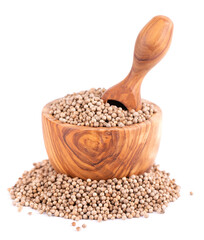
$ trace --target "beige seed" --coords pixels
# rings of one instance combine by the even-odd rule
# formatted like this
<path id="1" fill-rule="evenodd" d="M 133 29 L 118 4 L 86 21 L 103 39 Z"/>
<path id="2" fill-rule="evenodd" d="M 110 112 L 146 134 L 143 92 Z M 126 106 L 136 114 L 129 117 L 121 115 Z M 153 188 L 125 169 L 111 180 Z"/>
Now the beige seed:
<path id="1" fill-rule="evenodd" d="M 148 212 L 147 214 L 146 212 L 144 215 L 145 218 L 148 218 L 149 216 Z"/>
<path id="2" fill-rule="evenodd" d="M 83 223 L 82 228 L 86 228 L 87 226 L 88 225 L 84 224 Z"/>
<path id="3" fill-rule="evenodd" d="M 82 229 L 80 227 L 76 227 L 76 231 L 80 231 Z"/>
<path id="4" fill-rule="evenodd" d="M 124 124 L 121 122 L 119 122 L 118 125 L 120 127 L 124 127 Z"/>
<path id="5" fill-rule="evenodd" d="M 21 205 L 18 207 L 18 212 L 21 212 L 23 208 Z"/>
<path id="6" fill-rule="evenodd" d="M 98 217 L 98 222 L 101 222 L 102 221 L 102 217 Z"/>
<path id="7" fill-rule="evenodd" d="M 191 197 L 193 194 L 192 190 L 190 193 Z"/>

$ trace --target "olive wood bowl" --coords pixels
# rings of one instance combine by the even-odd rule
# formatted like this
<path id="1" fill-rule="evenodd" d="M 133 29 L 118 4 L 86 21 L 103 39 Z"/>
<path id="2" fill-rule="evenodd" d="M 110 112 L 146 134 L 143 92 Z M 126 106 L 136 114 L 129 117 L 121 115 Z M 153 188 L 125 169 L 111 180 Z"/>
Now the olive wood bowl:
<path id="1" fill-rule="evenodd" d="M 141 174 L 150 169 L 154 162 L 159 146 L 161 134 L 161 122 L 162 114 L 161 110 L 157 105 L 153 104 L 157 112 L 149 119 L 143 122 L 121 128 L 119 127 L 113 127 L 109 128 L 105 127 L 91 127 L 72 125 L 61 122 L 49 114 L 49 107 L 52 102 L 44 106 L 42 113 L 42 121 L 44 141 L 48 156 L 51 163 L 55 170 L 59 173 L 64 173 L 72 177 L 79 177 L 83 179 L 91 178 L 92 179 L 98 179 L 121 178 L 125 176 L 130 176 L 134 174 Z"/>

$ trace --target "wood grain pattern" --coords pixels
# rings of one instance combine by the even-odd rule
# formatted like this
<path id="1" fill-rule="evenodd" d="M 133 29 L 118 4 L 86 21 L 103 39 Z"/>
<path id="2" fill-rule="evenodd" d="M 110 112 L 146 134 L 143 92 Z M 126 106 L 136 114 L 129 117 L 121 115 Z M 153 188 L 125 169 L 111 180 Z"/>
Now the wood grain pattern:
<path id="1" fill-rule="evenodd" d="M 109 100 L 115 100 L 120 102 L 129 110 L 134 109 L 138 110 L 142 107 L 141 103 L 141 99 L 140 90 L 143 79 L 150 69 L 156 65 L 163 57 L 166 53 L 169 47 L 171 42 L 173 29 L 173 25 L 172 21 L 168 18 L 164 16 L 155 16 L 152 20 L 148 22 L 138 35 L 135 45 L 133 63 L 131 70 L 127 77 L 122 81 L 116 85 L 107 90 L 102 97 L 105 102 Z"/>
<path id="2" fill-rule="evenodd" d="M 65 173 L 73 177 L 79 177 L 83 179 L 91 178 L 92 179 L 106 179 L 115 177 L 120 178 L 124 176 L 129 176 L 133 174 L 141 174 L 149 169 L 153 164 L 159 147 L 161 132 L 161 120 L 162 114 L 160 109 L 158 106 L 154 105 L 157 111 L 150 119 L 144 122 L 130 126 L 126 126 L 122 128 L 116 127 L 107 128 L 103 127 L 98 128 L 72 125 L 62 123 L 49 114 L 49 104 L 43 108 L 42 115 L 42 122 L 44 139 L 45 145 L 50 162 L 56 171 L 61 173 Z"/>

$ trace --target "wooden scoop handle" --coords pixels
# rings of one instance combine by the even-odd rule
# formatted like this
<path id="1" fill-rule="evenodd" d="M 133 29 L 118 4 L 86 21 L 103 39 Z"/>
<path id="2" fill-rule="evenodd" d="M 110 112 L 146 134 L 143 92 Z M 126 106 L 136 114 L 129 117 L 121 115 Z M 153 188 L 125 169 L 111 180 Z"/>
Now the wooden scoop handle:
<path id="1" fill-rule="evenodd" d="M 109 89 L 104 93 L 103 97 L 104 101 L 113 100 L 117 101 L 121 103 L 129 110 L 134 109 L 138 110 L 142 108 L 141 103 L 140 89 L 142 81 L 144 77 L 150 69 L 156 65 L 163 57 L 166 53 L 170 45 L 172 37 L 173 28 L 173 24 L 171 20 L 167 17 L 163 16 L 156 16 L 146 24 L 139 34 L 136 41 L 135 45 L 133 63 L 131 70 L 127 77 L 123 81 Z"/>

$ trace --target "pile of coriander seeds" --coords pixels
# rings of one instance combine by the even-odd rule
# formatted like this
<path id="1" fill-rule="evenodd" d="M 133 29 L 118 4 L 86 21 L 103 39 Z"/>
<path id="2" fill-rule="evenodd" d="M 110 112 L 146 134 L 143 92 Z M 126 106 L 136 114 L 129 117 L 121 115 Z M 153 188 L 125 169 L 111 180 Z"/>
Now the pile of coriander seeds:
<path id="1" fill-rule="evenodd" d="M 128 126 L 134 124 L 143 122 L 151 117 L 156 111 L 153 105 L 148 103 L 142 102 L 142 109 L 136 112 L 133 108 L 131 111 L 125 110 L 120 107 L 115 106 L 108 103 L 104 103 L 101 97 L 106 90 L 101 88 L 95 89 L 93 88 L 87 91 L 82 91 L 78 93 L 69 94 L 51 104 L 49 113 L 55 117 L 55 119 L 59 120 L 64 123 L 68 123 L 73 125 L 95 127 L 121 127 Z"/>
<path id="2" fill-rule="evenodd" d="M 61 217 L 74 220 L 88 219 L 101 221 L 111 219 L 124 219 L 138 218 L 142 216 L 147 217 L 153 212 L 164 213 L 169 203 L 175 201 L 179 196 L 180 187 L 176 184 L 174 179 L 171 179 L 168 173 L 159 170 L 158 166 L 154 165 L 149 172 L 142 175 L 133 175 L 130 177 L 123 177 L 122 179 L 94 180 L 89 179 L 85 180 L 78 178 L 72 178 L 64 174 L 57 174 L 47 159 L 39 163 L 35 163 L 33 169 L 29 171 L 25 171 L 22 176 L 17 182 L 9 191 L 15 205 L 19 207 L 23 206 L 30 207 L 39 211 L 40 214 L 45 213 L 50 216 Z"/>

